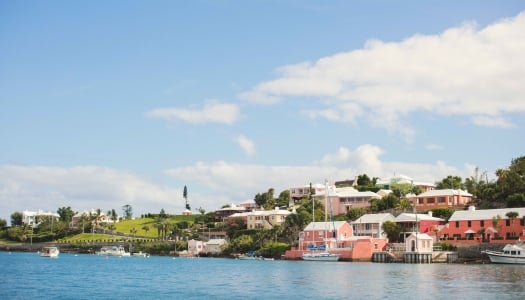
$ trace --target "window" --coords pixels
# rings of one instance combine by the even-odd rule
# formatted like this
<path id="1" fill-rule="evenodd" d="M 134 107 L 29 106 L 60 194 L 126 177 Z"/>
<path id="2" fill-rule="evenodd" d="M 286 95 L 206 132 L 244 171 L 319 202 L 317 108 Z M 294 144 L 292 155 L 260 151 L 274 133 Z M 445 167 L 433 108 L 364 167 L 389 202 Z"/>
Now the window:
<path id="1" fill-rule="evenodd" d="M 480 226 L 482 227 L 486 226 L 484 224 L 484 220 L 480 220 Z"/>
<path id="2" fill-rule="evenodd" d="M 506 226 L 510 226 L 510 219 L 509 219 L 504 220 L 506 221 Z"/>
<path id="3" fill-rule="evenodd" d="M 455 227 L 458 228 L 459 228 L 459 221 L 456 221 L 455 223 Z"/>
<path id="4" fill-rule="evenodd" d="M 471 220 L 467 221 L 467 225 L 470 229 L 471 225 L 471 221 L 469 221 Z"/>

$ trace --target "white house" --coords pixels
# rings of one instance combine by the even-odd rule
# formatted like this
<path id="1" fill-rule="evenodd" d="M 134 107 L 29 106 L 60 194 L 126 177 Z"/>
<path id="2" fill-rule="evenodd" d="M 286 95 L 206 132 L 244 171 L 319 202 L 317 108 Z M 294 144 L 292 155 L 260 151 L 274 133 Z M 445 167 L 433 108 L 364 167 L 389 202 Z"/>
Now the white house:
<path id="1" fill-rule="evenodd" d="M 188 253 L 193 256 L 197 256 L 199 253 L 204 252 L 205 252 L 205 244 L 203 241 L 199 241 L 193 239 L 188 241 Z"/>
<path id="2" fill-rule="evenodd" d="M 388 213 L 382 213 L 378 214 L 366 214 L 351 223 L 353 230 L 355 236 L 370 236 L 373 238 L 385 238 L 387 237 L 386 233 L 382 230 L 382 226 L 384 222 L 389 221 L 395 222 L 395 218 L 392 214 Z"/>
<path id="3" fill-rule="evenodd" d="M 37 212 L 33 211 L 28 211 L 26 210 L 22 212 L 22 222 L 23 224 L 32 225 L 36 228 L 38 226 L 39 222 L 38 218 L 50 218 L 54 221 L 58 221 L 58 220 L 60 216 L 56 213 L 39 210 Z"/>
<path id="4" fill-rule="evenodd" d="M 205 245 L 206 248 L 205 249 L 207 253 L 215 254 L 219 254 L 222 253 L 222 246 L 226 244 L 226 240 L 224 239 L 210 239 Z"/>
<path id="5" fill-rule="evenodd" d="M 405 251 L 407 252 L 428 253 L 432 253 L 433 249 L 433 238 L 428 235 L 424 233 L 419 233 L 413 232 L 411 235 L 406 238 L 405 243 Z"/>

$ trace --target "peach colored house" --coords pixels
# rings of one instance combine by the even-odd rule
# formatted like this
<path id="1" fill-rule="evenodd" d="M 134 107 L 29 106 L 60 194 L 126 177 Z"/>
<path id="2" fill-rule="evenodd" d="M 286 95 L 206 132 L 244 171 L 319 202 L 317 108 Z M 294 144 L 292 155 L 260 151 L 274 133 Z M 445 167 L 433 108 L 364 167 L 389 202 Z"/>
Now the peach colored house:
<path id="1" fill-rule="evenodd" d="M 353 230 L 349 223 L 342 221 L 335 222 L 314 222 L 309 224 L 300 235 L 298 247 L 293 247 L 284 254 L 284 259 L 301 259 L 302 254 L 306 251 L 309 244 L 313 244 L 317 246 L 326 245 L 327 251 L 340 254 L 340 260 L 359 261 L 370 261 L 373 253 L 385 250 L 387 239 L 376 238 L 372 238 L 368 236 L 358 237 L 353 236 Z"/>
<path id="2" fill-rule="evenodd" d="M 405 241 L 406 238 L 414 232 L 425 233 L 432 235 L 435 235 L 435 229 L 445 225 L 445 220 L 440 218 L 433 217 L 431 211 L 426 214 L 404 213 L 400 214 L 395 218 L 395 222 L 401 227 L 401 241 Z"/>
<path id="3" fill-rule="evenodd" d="M 413 195 L 407 196 L 407 199 L 411 200 L 415 207 L 417 211 L 427 211 L 431 209 L 438 208 L 462 208 L 471 203 L 473 195 L 467 192 L 462 190 L 446 189 L 440 190 L 430 190 L 425 192 L 418 195 Z"/>
<path id="4" fill-rule="evenodd" d="M 496 243 L 514 243 L 517 239 L 525 240 L 525 207 L 519 208 L 512 208 L 477 210 L 474 206 L 470 206 L 468 210 L 455 211 L 446 224 L 438 233 L 440 240 L 456 244 L 470 244 L 483 242 Z M 518 217 L 512 220 L 505 215 L 510 212 L 518 212 Z"/>
<path id="5" fill-rule="evenodd" d="M 370 207 L 370 200 L 375 199 L 379 199 L 382 197 L 378 194 L 370 191 L 359 191 L 351 187 L 346 187 L 342 188 L 335 188 L 335 195 L 329 194 L 332 201 L 332 209 L 334 215 L 344 214 L 348 212 L 351 208 L 355 208 Z"/>

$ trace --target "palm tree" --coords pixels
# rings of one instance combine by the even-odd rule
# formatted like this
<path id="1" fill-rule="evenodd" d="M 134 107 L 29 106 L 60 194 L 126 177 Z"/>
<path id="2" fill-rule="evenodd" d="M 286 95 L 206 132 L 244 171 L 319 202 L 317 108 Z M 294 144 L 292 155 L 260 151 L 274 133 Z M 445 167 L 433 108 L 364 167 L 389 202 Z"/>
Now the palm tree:
<path id="1" fill-rule="evenodd" d="M 515 237 L 514 218 L 515 220 L 518 217 L 519 213 L 514 211 L 509 211 L 511 212 L 507 212 L 506 215 L 510 220 L 510 221 L 512 224 L 512 237 Z"/>

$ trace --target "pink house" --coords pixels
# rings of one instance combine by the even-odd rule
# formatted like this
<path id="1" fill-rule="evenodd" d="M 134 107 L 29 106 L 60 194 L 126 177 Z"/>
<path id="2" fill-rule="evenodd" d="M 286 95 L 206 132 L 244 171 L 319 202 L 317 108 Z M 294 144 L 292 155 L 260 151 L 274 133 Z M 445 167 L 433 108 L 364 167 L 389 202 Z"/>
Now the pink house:
<path id="1" fill-rule="evenodd" d="M 473 195 L 467 192 L 462 190 L 446 189 L 440 190 L 430 190 L 425 192 L 418 195 L 412 195 L 407 197 L 415 206 L 417 211 L 427 211 L 434 208 L 462 208 L 469 204 L 472 200 Z"/>

